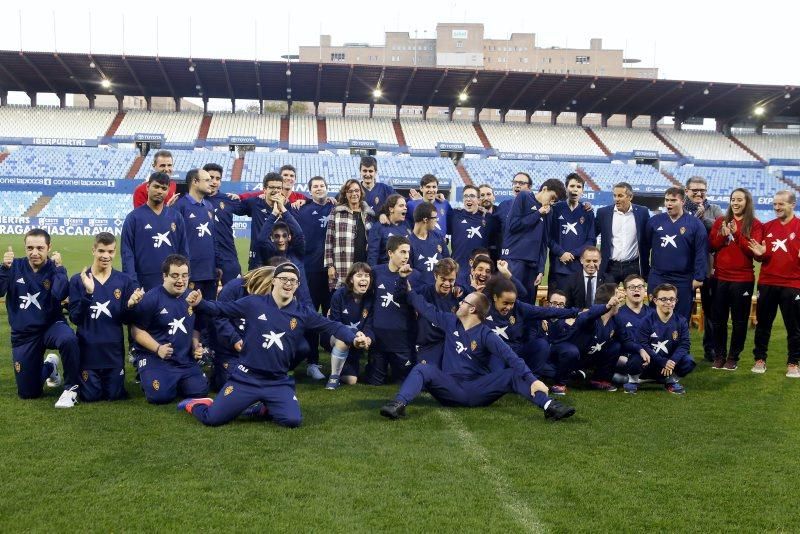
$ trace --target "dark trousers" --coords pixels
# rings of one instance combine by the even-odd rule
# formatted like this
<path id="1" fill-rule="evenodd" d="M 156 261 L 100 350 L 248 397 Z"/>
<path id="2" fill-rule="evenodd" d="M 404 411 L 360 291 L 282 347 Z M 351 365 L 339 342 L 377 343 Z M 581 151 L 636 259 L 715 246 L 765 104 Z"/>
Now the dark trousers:
<path id="1" fill-rule="evenodd" d="M 379 349 L 374 349 L 369 351 L 369 361 L 366 367 L 365 374 L 365 383 L 369 385 L 383 385 L 387 380 L 389 368 L 391 368 L 393 381 L 399 381 L 405 379 L 414 364 L 414 354 L 410 351 L 406 352 L 390 351 Z"/>
<path id="2" fill-rule="evenodd" d="M 634 375 L 642 375 L 642 378 L 650 378 L 657 379 L 662 378 L 661 371 L 664 367 L 651 359 L 650 364 L 645 366 L 642 357 L 638 352 L 629 356 L 626 369 L 627 374 Z M 672 373 L 679 378 L 686 376 L 695 368 L 696 364 L 693 358 L 687 354 L 677 360 Z"/>
<path id="3" fill-rule="evenodd" d="M 758 289 L 757 314 L 757 324 L 755 332 L 753 352 L 755 359 L 766 360 L 768 347 L 773 323 L 779 308 L 781 313 L 787 334 L 787 364 L 797 364 L 800 359 L 800 289 L 759 284 Z"/>
<path id="4" fill-rule="evenodd" d="M 221 280 L 223 285 L 224 285 L 228 282 L 241 276 L 241 267 L 237 259 L 233 260 L 228 260 L 222 261 L 218 267 L 222 272 Z"/>
<path id="5" fill-rule="evenodd" d="M 521 283 L 528 293 L 527 298 L 522 300 L 531 304 L 535 304 L 536 300 L 538 287 L 535 283 L 538 273 L 538 267 L 534 266 L 531 262 L 520 260 L 507 260 L 509 269 L 513 277 Z"/>
<path id="6" fill-rule="evenodd" d="M 56 349 L 60 353 L 64 375 L 64 385 L 65 389 L 79 384 L 80 349 L 76 335 L 70 327 L 63 321 L 57 321 L 52 325 L 39 337 L 12 347 L 11 351 L 15 374 L 18 396 L 22 399 L 39 398 L 42 394 L 44 382 L 52 372 L 52 367 L 44 364 L 44 353 L 46 349 Z"/>
<path id="7" fill-rule="evenodd" d="M 730 359 L 738 361 L 743 350 L 747 334 L 749 316 L 754 286 L 754 282 L 734 282 L 715 280 L 712 295 L 712 310 L 714 353 L 717 358 Z M 728 350 L 728 319 L 730 315 L 732 325 L 730 345 Z"/>
<path id="8" fill-rule="evenodd" d="M 327 274 L 322 272 L 317 273 L 313 272 L 306 272 L 306 277 L 311 298 L 315 310 L 321 310 L 321 315 L 327 315 L 328 311 L 330 307 L 331 293 L 328 286 Z M 319 364 L 319 349 L 320 341 L 318 333 L 307 329 L 305 334 L 305 338 L 311 350 L 307 353 L 307 364 Z"/>
<path id="9" fill-rule="evenodd" d="M 621 262 L 610 260 L 606 268 L 604 276 L 606 283 L 613 283 L 618 284 L 623 282 L 627 276 L 634 274 L 641 275 L 641 271 L 639 259 L 637 258 L 629 261 Z"/>
<path id="10" fill-rule="evenodd" d="M 582 354 L 580 365 L 582 369 L 593 369 L 592 380 L 599 381 L 611 382 L 622 348 L 619 342 L 608 340 L 602 349 L 591 353 Z"/>
<path id="11" fill-rule="evenodd" d="M 677 287 L 677 302 L 675 306 L 675 313 L 689 321 L 691 318 L 691 313 L 696 292 L 694 290 L 691 276 L 682 277 L 676 276 L 671 276 L 667 277 L 651 271 L 647 280 L 648 292 L 651 294 L 658 285 L 664 283 L 668 283 Z M 654 300 L 651 305 L 655 306 Z"/>
<path id="12" fill-rule="evenodd" d="M 700 290 L 701 296 L 701 302 L 704 318 L 704 332 L 702 342 L 704 350 L 704 355 L 712 360 L 715 352 L 713 312 L 714 314 L 713 303 L 713 295 L 716 288 L 717 279 L 711 278 L 706 278 L 703 285 Z"/>

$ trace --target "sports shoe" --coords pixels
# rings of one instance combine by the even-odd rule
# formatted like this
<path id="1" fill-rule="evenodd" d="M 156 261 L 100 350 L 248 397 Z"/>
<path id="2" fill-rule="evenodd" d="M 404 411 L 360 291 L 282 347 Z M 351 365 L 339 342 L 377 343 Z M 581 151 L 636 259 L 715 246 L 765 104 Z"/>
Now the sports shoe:
<path id="1" fill-rule="evenodd" d="M 764 374 L 766 371 L 766 364 L 765 360 L 761 359 L 757 359 L 751 369 L 751 372 L 758 374 Z"/>
<path id="2" fill-rule="evenodd" d="M 570 378 L 577 381 L 584 381 L 586 380 L 588 376 L 586 372 L 584 370 L 578 369 L 579 370 L 572 371 L 570 375 Z"/>
<path id="3" fill-rule="evenodd" d="M 787 371 L 785 376 L 789 378 L 800 378 L 800 369 L 797 364 L 789 364 L 787 367 Z"/>
<path id="4" fill-rule="evenodd" d="M 328 390 L 334 390 L 338 389 L 341 384 L 339 375 L 331 375 L 328 380 L 325 389 Z"/>
<path id="5" fill-rule="evenodd" d="M 723 370 L 730 371 L 734 371 L 738 368 L 738 364 L 737 360 L 736 360 L 729 358 L 727 358 L 724 365 L 722 368 Z"/>
<path id="6" fill-rule="evenodd" d="M 680 383 L 676 382 L 665 383 L 665 390 L 672 394 L 681 395 L 685 395 L 685 389 Z"/>
<path id="7" fill-rule="evenodd" d="M 624 393 L 629 394 L 635 394 L 638 392 L 639 384 L 631 382 L 627 382 L 623 386 Z"/>
<path id="8" fill-rule="evenodd" d="M 393 400 L 384 405 L 380 410 L 381 415 L 387 418 L 393 419 L 397 419 L 406 415 L 405 410 L 406 405 L 401 402 L 402 401 Z"/>
<path id="9" fill-rule="evenodd" d="M 725 358 L 718 357 L 713 360 L 712 369 L 723 369 L 726 362 Z"/>
<path id="10" fill-rule="evenodd" d="M 51 388 L 60 387 L 63 383 L 63 379 L 61 375 L 58 370 L 60 360 L 59 356 L 53 353 L 49 353 L 43 362 L 48 363 L 52 363 L 54 368 L 50 375 L 46 381 L 46 385 Z"/>
<path id="11" fill-rule="evenodd" d="M 316 364 L 309 364 L 306 370 L 306 374 L 314 380 L 325 380 L 325 375 L 321 371 L 320 365 Z"/>
<path id="12" fill-rule="evenodd" d="M 269 417 L 269 411 L 267 407 L 264 403 L 259 401 L 253 404 L 244 410 L 240 415 L 245 417 L 258 418 L 263 418 L 265 419 Z"/>
<path id="13" fill-rule="evenodd" d="M 566 395 L 567 391 L 567 386 L 563 384 L 554 384 L 550 389 L 550 394 L 553 395 L 563 396 Z"/>
<path id="14" fill-rule="evenodd" d="M 626 383 L 628 380 L 628 374 L 624 373 L 614 373 L 613 377 L 612 378 L 612 383 L 617 385 L 621 385 Z"/>
<path id="15" fill-rule="evenodd" d="M 77 385 L 72 387 L 64 390 L 54 406 L 57 408 L 70 408 L 74 407 L 77 402 Z"/>
<path id="16" fill-rule="evenodd" d="M 604 381 L 600 381 L 592 380 L 590 383 L 593 389 L 601 390 L 609 392 L 613 392 L 617 391 L 617 387 L 610 382 Z"/>
<path id="17" fill-rule="evenodd" d="M 213 399 L 209 398 L 187 398 L 177 404 L 177 410 L 184 410 L 191 414 L 193 409 L 195 405 L 201 404 L 207 406 L 211 406 L 213 403 Z"/>
<path id="18" fill-rule="evenodd" d="M 550 400 L 544 411 L 544 415 L 545 419 L 561 420 L 570 417 L 575 414 L 575 408 L 570 406 L 565 405 L 556 400 Z"/>

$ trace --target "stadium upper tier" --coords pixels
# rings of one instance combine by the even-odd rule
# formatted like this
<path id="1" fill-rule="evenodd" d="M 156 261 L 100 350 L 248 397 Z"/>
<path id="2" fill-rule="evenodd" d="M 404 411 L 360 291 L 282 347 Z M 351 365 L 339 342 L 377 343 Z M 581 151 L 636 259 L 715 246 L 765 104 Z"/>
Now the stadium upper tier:
<path id="1" fill-rule="evenodd" d="M 170 150 L 173 156 L 173 174 L 182 179 L 189 170 L 196 168 L 200 168 L 208 163 L 217 163 L 223 167 L 223 172 L 222 181 L 231 181 L 232 168 L 236 157 L 234 152 L 215 150 Z M 143 180 L 147 179 L 153 171 L 151 163 L 154 152 L 151 152 L 145 160 L 135 176 L 136 179 Z"/>
<path id="2" fill-rule="evenodd" d="M 596 127 L 592 127 L 592 130 L 608 149 L 612 153 L 629 153 L 635 150 L 654 151 L 664 155 L 673 155 L 673 152 L 654 135 L 650 130 L 641 128 L 607 127 L 608 128 Z"/>
<path id="3" fill-rule="evenodd" d="M 125 116 L 116 131 L 113 137 L 131 137 L 138 133 L 163 134 L 166 142 L 185 143 L 193 143 L 198 137 L 199 130 L 203 117 L 203 113 L 193 112 L 163 112 L 136 110 L 131 110 L 126 112 Z"/>
<path id="4" fill-rule="evenodd" d="M 22 191 L 3 191 L 0 195 L 0 214 L 10 217 L 17 217 L 22 216 L 35 201 L 41 196 L 42 192 Z"/>
<path id="5" fill-rule="evenodd" d="M 517 160 L 494 160 L 474 158 L 466 158 L 462 160 L 463 165 L 470 175 L 474 184 L 487 183 L 495 188 L 512 188 L 511 182 L 514 175 L 519 172 L 524 172 L 530 175 L 535 186 L 547 179 L 554 178 L 562 180 L 570 173 L 574 172 L 575 166 L 565 162 L 558 162 L 546 161 L 542 162 Z"/>
<path id="6" fill-rule="evenodd" d="M 249 182 L 260 182 L 267 172 L 277 172 L 282 165 L 290 164 L 297 168 L 298 183 L 306 183 L 308 179 L 314 176 L 321 176 L 325 178 L 330 189 L 339 188 L 348 178 L 359 178 L 358 170 L 360 158 L 356 156 L 337 156 L 329 155 L 253 152 L 248 152 L 245 156 L 244 166 L 241 180 Z M 455 188 L 463 183 L 450 159 L 435 157 L 377 157 L 379 179 L 385 180 L 402 178 L 419 180 L 424 174 L 433 174 L 442 179 L 449 179 Z"/>
<path id="7" fill-rule="evenodd" d="M 703 160 L 749 162 L 758 161 L 730 139 L 721 133 L 716 132 L 689 130 L 680 131 L 663 129 L 659 131 L 685 156 L 690 156 L 696 159 Z"/>
<path id="8" fill-rule="evenodd" d="M 0 176 L 55 177 L 113 179 L 120 179 L 125 177 L 138 153 L 132 149 L 74 147 L 58 147 L 24 146 L 12 152 L 0 165 Z"/>
<path id="9" fill-rule="evenodd" d="M 407 145 L 412 150 L 431 150 L 436 148 L 437 143 L 461 143 L 468 147 L 483 149 L 483 145 L 472 122 L 467 121 L 435 119 L 424 120 L 420 119 L 407 118 L 401 120 L 401 124 Z"/>
<path id="10" fill-rule="evenodd" d="M 116 110 L 92 110 L 81 108 L 62 108 L 46 106 L 31 107 L 27 106 L 1 106 L 0 111 L 0 137 L 20 138 L 57 138 L 80 139 L 94 139 L 105 135 L 116 114 Z"/>
<path id="11" fill-rule="evenodd" d="M 787 185 L 765 170 L 760 168 L 752 169 L 682 166 L 671 170 L 674 177 L 684 185 L 689 177 L 698 176 L 705 178 L 708 183 L 708 194 L 712 196 L 728 196 L 732 190 L 738 187 L 746 188 L 755 196 L 772 196 L 777 190 L 788 189 Z"/>
<path id="12" fill-rule="evenodd" d="M 212 118 L 207 136 L 208 140 L 226 140 L 231 136 L 251 136 L 262 142 L 278 142 L 280 138 L 280 126 L 281 118 L 279 113 L 266 113 L 262 115 L 250 112 L 239 113 L 215 112 Z"/>
<path id="13" fill-rule="evenodd" d="M 300 114 L 302 115 L 293 115 L 289 123 L 289 136 L 288 141 L 289 147 L 308 148 L 317 148 L 319 144 L 316 118 L 312 115 Z"/>
<path id="14" fill-rule="evenodd" d="M 611 191 L 614 184 L 621 182 L 628 182 L 635 191 L 662 190 L 672 185 L 665 176 L 652 166 L 646 165 L 608 164 L 604 163 L 581 163 L 580 166 L 603 191 Z"/>
<path id="15" fill-rule="evenodd" d="M 752 133 L 748 134 L 735 134 L 737 138 L 767 161 L 775 159 L 778 160 L 800 160 L 800 137 L 797 133 L 789 134 L 764 134 L 760 135 Z"/>
<path id="16" fill-rule="evenodd" d="M 123 219 L 132 209 L 132 198 L 130 194 L 97 193 L 87 193 L 74 192 L 70 193 L 57 193 L 38 215 L 39 217 L 86 218 L 114 218 Z"/>
<path id="17" fill-rule="evenodd" d="M 374 140 L 380 144 L 397 146 L 398 142 L 391 119 L 385 118 L 345 117 L 337 116 L 328 116 L 325 118 L 327 133 L 327 139 L 329 143 L 347 143 L 350 139 L 363 140 Z"/>
<path id="18" fill-rule="evenodd" d="M 501 152 L 516 152 L 542 154 L 561 154 L 565 155 L 606 156 L 601 149 L 581 127 L 573 126 L 556 126 L 516 123 L 482 122 L 482 127 L 488 138 L 492 147 Z"/>

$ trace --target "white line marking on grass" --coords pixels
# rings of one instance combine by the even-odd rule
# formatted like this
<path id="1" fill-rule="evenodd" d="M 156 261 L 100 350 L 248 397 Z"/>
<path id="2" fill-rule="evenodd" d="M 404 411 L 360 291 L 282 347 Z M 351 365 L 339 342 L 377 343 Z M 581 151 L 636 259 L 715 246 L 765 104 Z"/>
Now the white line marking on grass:
<path id="1" fill-rule="evenodd" d="M 506 477 L 493 467 L 489 459 L 489 453 L 478 441 L 476 437 L 469 431 L 452 411 L 448 409 L 440 409 L 436 412 L 444 419 L 448 426 L 460 439 L 461 444 L 466 453 L 476 462 L 480 470 L 492 484 L 496 493 L 504 507 L 509 511 L 514 520 L 522 526 L 527 532 L 545 532 L 545 528 L 539 521 L 534 511 L 515 493 Z"/>

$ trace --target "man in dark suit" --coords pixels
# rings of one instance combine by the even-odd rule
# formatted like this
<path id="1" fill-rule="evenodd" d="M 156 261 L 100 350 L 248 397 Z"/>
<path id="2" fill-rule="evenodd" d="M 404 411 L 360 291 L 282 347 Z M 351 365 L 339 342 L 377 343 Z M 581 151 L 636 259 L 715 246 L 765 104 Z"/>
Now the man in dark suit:
<path id="1" fill-rule="evenodd" d="M 613 186 L 613 192 L 615 204 L 598 209 L 595 218 L 595 234 L 601 238 L 601 274 L 609 283 L 621 283 L 629 274 L 636 274 L 646 277 L 649 271 L 648 251 L 643 250 L 643 237 L 646 224 L 650 216 L 649 210 L 644 206 L 632 204 L 633 190 L 630 184 L 621 182 Z"/>
<path id="2" fill-rule="evenodd" d="M 601 253 L 599 249 L 593 246 L 588 246 L 584 250 L 580 258 L 582 269 L 568 278 L 564 290 L 567 296 L 567 307 L 583 309 L 588 308 L 594 304 L 594 298 L 597 287 L 603 284 L 605 280 L 601 274 L 600 276 Z"/>

